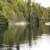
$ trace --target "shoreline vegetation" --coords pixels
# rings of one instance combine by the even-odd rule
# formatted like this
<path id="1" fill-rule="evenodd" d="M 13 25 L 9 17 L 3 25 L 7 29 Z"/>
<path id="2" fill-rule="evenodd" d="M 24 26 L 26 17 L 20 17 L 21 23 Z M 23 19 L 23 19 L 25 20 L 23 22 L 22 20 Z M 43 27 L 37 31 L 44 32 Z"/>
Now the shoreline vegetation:
<path id="1" fill-rule="evenodd" d="M 31 41 L 33 37 L 33 40 L 36 40 L 37 39 L 37 36 L 41 36 L 42 34 L 47 34 L 50 35 L 50 27 L 48 26 L 49 27 L 45 26 L 45 24 L 46 22 L 50 22 L 50 7 L 49 8 L 45 8 L 40 6 L 38 3 L 34 3 L 33 1 L 31 6 L 31 8 L 28 2 L 27 3 L 22 0 L 22 1 L 21 0 L 0 0 L 0 17 L 5 16 L 8 19 L 8 23 L 10 23 L 10 25 L 8 26 L 8 29 L 4 32 L 2 34 L 0 33 L 1 35 L 0 35 L 0 43 L 3 43 L 10 46 L 10 47 L 13 46 L 13 43 L 16 43 L 16 48 L 17 48 L 17 50 L 20 50 L 20 44 L 24 44 L 26 42 L 26 43 L 29 42 L 29 46 L 31 46 Z M 25 21 L 28 23 L 26 26 L 22 26 L 22 27 L 20 26 L 17 27 L 15 25 L 11 25 L 11 23 L 13 24 L 17 22 Z M 23 25 L 25 25 L 24 23 Z M 11 48 L 9 48 L 11 50 Z M 10 23 L 10 22 L 12 22 Z M 17 25 L 17 24 L 16 24 Z M 22 24 L 21 25 L 22 25 Z"/>

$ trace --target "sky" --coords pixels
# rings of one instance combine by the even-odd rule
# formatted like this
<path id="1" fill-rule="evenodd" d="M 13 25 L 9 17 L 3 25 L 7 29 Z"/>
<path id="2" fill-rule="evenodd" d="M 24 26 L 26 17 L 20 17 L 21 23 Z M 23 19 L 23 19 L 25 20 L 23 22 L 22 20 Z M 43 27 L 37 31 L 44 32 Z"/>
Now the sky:
<path id="1" fill-rule="evenodd" d="M 46 8 L 50 7 L 50 0 L 30 0 L 33 2 L 34 1 L 36 3 L 42 4 L 40 5 Z M 25 0 L 23 1 L 27 1 L 29 0 Z"/>
<path id="2" fill-rule="evenodd" d="M 34 1 L 41 4 L 41 6 L 42 6 L 46 8 L 50 7 L 50 0 L 36 0 Z M 32 1 L 33 1 L 34 0 L 32 0 Z"/>

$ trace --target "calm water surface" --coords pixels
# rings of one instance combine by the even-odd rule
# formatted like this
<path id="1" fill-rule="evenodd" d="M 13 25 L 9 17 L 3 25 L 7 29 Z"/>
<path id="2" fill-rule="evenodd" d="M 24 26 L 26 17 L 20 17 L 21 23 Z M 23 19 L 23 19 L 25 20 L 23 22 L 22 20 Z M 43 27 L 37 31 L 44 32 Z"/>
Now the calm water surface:
<path id="1" fill-rule="evenodd" d="M 37 39 L 36 42 L 35 42 L 32 40 L 32 45 L 30 49 L 28 43 L 27 44 L 22 44 L 20 45 L 20 50 L 50 50 L 50 36 L 48 35 L 43 34 L 41 37 Z M 7 47 L 0 48 L 0 50 L 7 50 Z M 15 45 L 12 47 L 12 50 L 16 50 L 16 48 Z M 36 44 L 35 43 L 36 43 Z"/>

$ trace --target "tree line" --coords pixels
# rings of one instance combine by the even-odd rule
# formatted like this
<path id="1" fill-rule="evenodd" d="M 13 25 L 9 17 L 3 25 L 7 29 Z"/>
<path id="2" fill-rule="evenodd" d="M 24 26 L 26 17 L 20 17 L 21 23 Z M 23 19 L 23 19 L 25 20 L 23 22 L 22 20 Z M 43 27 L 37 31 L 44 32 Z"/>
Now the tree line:
<path id="1" fill-rule="evenodd" d="M 15 42 L 16 44 L 16 48 L 19 50 L 20 46 L 19 48 L 20 44 L 21 44 L 29 42 L 30 39 L 30 44 L 33 36 L 33 40 L 36 40 L 38 35 L 39 36 L 40 36 L 44 33 L 46 33 L 46 29 L 47 30 L 45 25 L 44 24 L 47 20 L 48 22 L 48 13 L 50 10 L 50 8 L 47 8 L 47 9 L 40 6 L 40 4 L 36 3 L 33 2 L 31 7 L 31 18 L 30 16 L 31 20 L 31 32 L 30 36 L 31 36 L 29 39 L 29 25 L 28 25 L 25 27 L 20 27 L 10 26 L 9 24 L 8 29 L 9 30 L 7 30 L 3 33 L 0 35 L 0 40 L 1 38 L 0 42 L 10 46 L 11 47 L 12 47 Z M 30 8 L 28 5 L 28 3 L 27 3 L 22 0 L 23 1 L 19 0 L 0 0 L 0 17 L 3 16 L 7 18 L 8 20 L 8 24 L 9 22 L 13 22 L 20 21 L 18 22 L 23 21 L 24 21 L 28 22 L 29 20 L 29 14 L 28 16 L 29 12 L 28 8 Z M 9 50 L 11 50 L 11 48 L 9 48 Z"/>

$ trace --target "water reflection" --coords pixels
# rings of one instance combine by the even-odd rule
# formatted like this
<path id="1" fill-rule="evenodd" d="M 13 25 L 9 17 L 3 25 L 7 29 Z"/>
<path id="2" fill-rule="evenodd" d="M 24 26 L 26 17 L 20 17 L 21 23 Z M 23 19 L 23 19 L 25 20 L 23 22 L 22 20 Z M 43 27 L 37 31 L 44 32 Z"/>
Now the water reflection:
<path id="1" fill-rule="evenodd" d="M 35 46 L 33 39 L 32 41 L 32 45 L 30 49 L 31 50 L 41 50 L 45 49 L 46 50 L 50 50 L 50 36 L 45 34 L 44 33 L 41 37 L 36 40 L 36 44 Z M 26 44 L 20 44 L 20 50 L 29 50 L 29 46 L 28 43 L 24 43 Z M 1 48 L 0 49 L 1 50 L 16 50 L 16 45 L 15 45 L 11 47 L 5 47 L 5 46 Z"/>
<path id="2" fill-rule="evenodd" d="M 32 44 L 31 47 L 29 48 L 28 42 L 29 43 L 29 40 L 31 40 L 31 42 L 33 45 L 34 46 L 34 44 L 37 44 L 38 41 L 37 42 L 38 38 L 40 39 L 44 31 L 42 31 L 43 30 L 43 25 L 42 26 L 37 27 L 37 24 L 35 24 L 33 28 L 31 28 L 31 32 L 30 32 L 30 28 L 28 27 L 29 26 L 29 24 L 26 27 L 25 26 L 20 26 L 18 27 L 13 25 L 13 26 L 9 27 L 9 29 L 4 33 L 4 44 L 8 44 L 9 46 L 7 46 L 6 47 L 4 46 L 4 47 L 0 48 L 1 50 L 4 50 L 5 49 L 5 50 L 17 50 L 18 49 L 19 50 L 20 49 L 21 50 L 21 48 L 22 48 L 22 50 L 24 50 L 24 49 L 22 45 L 26 46 L 26 50 L 27 50 L 27 48 L 29 48 L 28 50 L 32 48 Z M 16 46 L 14 47 L 14 42 Z M 32 33 L 29 35 L 29 32 Z M 31 38 L 29 38 L 31 34 Z M 40 36 L 41 33 L 41 36 Z M 41 28 L 39 29 L 39 28 Z M 45 30 L 45 28 L 44 29 Z M 32 43 L 32 42 L 34 42 Z M 33 43 L 35 43 L 33 44 Z M 25 45 L 25 44 L 27 44 Z M 34 22 L 35 23 L 35 22 Z M 35 26 L 36 25 L 36 26 Z M 45 36 L 45 35 L 44 35 Z M 33 37 L 33 38 L 32 38 Z M 2 40 L 2 39 L 1 39 Z M 22 46 L 22 47 L 21 46 Z"/>

